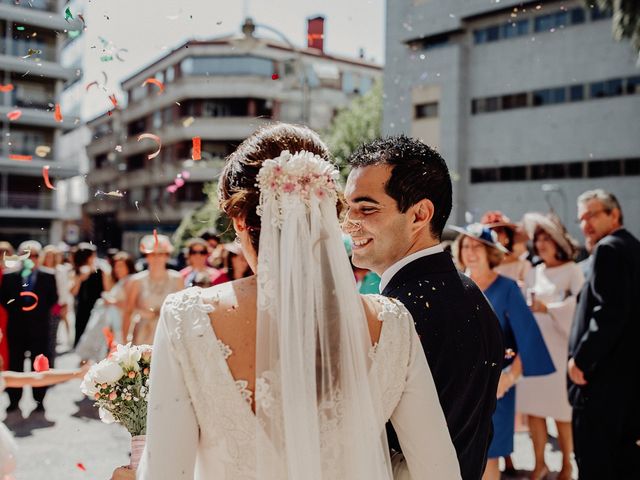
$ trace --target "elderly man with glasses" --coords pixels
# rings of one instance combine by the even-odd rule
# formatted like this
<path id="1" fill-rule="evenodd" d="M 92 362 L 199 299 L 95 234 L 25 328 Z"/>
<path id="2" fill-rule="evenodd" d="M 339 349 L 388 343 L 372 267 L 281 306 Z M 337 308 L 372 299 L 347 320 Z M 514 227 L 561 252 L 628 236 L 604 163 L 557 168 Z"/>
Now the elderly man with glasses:
<path id="1" fill-rule="evenodd" d="M 18 269 L 5 275 L 0 290 L 0 301 L 7 310 L 9 319 L 7 333 L 9 345 L 9 369 L 15 371 L 23 371 L 26 352 L 30 352 L 31 362 L 41 353 L 50 359 L 50 366 L 53 367 L 53 354 L 50 350 L 53 343 L 50 338 L 57 333 L 52 331 L 49 319 L 52 307 L 57 303 L 58 297 L 55 275 L 39 268 L 39 256 L 42 250 L 41 244 L 36 241 L 25 241 L 18 247 L 18 255 L 28 254 L 28 258 L 24 259 Z M 20 418 L 19 404 L 22 394 L 22 388 L 6 388 L 11 402 L 7 409 L 8 418 L 14 415 Z M 46 393 L 46 387 L 33 388 L 33 396 L 37 404 L 36 413 L 44 415 L 43 401 Z"/>
<path id="2" fill-rule="evenodd" d="M 578 219 L 588 245 L 592 246 L 592 264 L 579 297 L 569 342 L 568 383 L 569 400 L 573 407 L 572 422 L 576 456 L 580 479 L 623 479 L 640 478 L 640 410 L 637 405 L 640 394 L 640 378 L 637 346 L 640 336 L 640 241 L 624 228 L 622 209 L 614 194 L 598 189 L 583 193 L 578 199 Z"/>

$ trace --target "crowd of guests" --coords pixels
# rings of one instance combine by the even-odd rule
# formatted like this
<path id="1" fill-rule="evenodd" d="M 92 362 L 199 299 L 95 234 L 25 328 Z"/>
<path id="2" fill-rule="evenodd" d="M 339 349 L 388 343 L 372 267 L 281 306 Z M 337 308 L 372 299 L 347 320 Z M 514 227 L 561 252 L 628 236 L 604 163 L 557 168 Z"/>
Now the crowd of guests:
<path id="1" fill-rule="evenodd" d="M 625 398 L 620 406 L 609 405 L 606 400 L 615 389 L 637 393 L 637 382 L 628 382 L 619 366 L 633 361 L 618 335 L 627 331 L 633 293 L 637 293 L 638 270 L 624 277 L 623 269 L 637 267 L 639 251 L 637 240 L 623 228 L 622 210 L 615 196 L 600 189 L 584 193 L 578 200 L 578 215 L 586 247 L 581 249 L 555 214 L 528 213 L 517 223 L 498 211 L 486 212 L 479 223 L 451 228 L 459 234 L 449 247 L 455 262 L 482 290 L 496 312 L 502 328 L 506 355 L 496 394 L 498 400 L 493 419 L 493 435 L 483 480 L 500 479 L 499 458 L 505 457 L 507 471 L 513 467 L 509 457 L 513 451 L 516 411 L 524 417 L 533 444 L 535 464 L 531 479 L 543 479 L 550 471 L 545 462 L 548 419 L 555 424 L 563 460 L 558 480 L 572 479 L 572 455 L 575 451 L 580 470 L 604 468 L 601 449 L 610 449 L 608 460 L 630 461 L 601 435 L 619 435 L 634 427 Z M 128 252 L 109 250 L 106 259 L 99 259 L 94 245 L 82 242 L 73 248 L 41 245 L 34 241 L 23 242 L 16 251 L 8 242 L 0 242 L 0 360 L 7 369 L 22 372 L 26 356 L 46 355 L 53 367 L 57 348 L 73 347 L 83 360 L 100 361 L 114 343 L 152 344 L 163 300 L 170 294 L 194 285 L 205 288 L 253 274 L 238 243 L 223 244 L 217 232 L 210 229 L 185 243 L 183 268 L 170 261 L 175 249 L 166 235 L 147 235 L 140 240 L 138 261 Z M 591 309 L 600 300 L 600 290 L 618 288 L 619 305 L 604 310 L 613 326 L 594 330 Z M 375 273 L 353 266 L 354 277 L 361 293 L 378 293 L 380 278 Z M 7 388 L 10 400 L 8 413 L 17 411 L 22 392 L 21 388 Z M 630 266 L 623 266 L 609 251 L 626 247 Z M 43 411 L 46 387 L 33 388 L 38 411 Z M 610 426 L 595 420 L 604 408 L 608 418 L 615 417 Z M 605 238 L 608 243 L 593 258 L 589 255 Z M 351 256 L 350 237 L 345 236 L 345 247 Z M 57 345 L 59 329 L 63 345 Z M 630 452 L 631 457 L 637 460 L 638 452 Z M 616 280 L 618 285 L 602 284 Z"/>
<path id="2" fill-rule="evenodd" d="M 101 361 L 116 343 L 152 344 L 161 307 L 167 295 L 192 286 L 207 287 L 252 275 L 239 243 L 224 244 L 215 230 L 205 230 L 199 237 L 188 240 L 178 260 L 172 258 L 174 247 L 169 238 L 163 234 L 143 236 L 136 257 L 127 252 L 109 249 L 105 258 L 100 258 L 94 244 L 82 242 L 73 247 L 48 245 L 44 247 L 37 241 L 22 242 L 16 250 L 9 242 L 0 242 L 0 362 L 6 370 L 23 372 L 26 357 L 33 361 L 40 353 L 48 358 L 50 366 L 54 367 L 57 352 L 74 349 L 83 361 Z M 9 420 L 13 414 L 18 416 L 22 389 L 7 387 L 10 402 L 7 411 Z M 33 389 L 37 412 L 44 413 L 45 387 Z"/>

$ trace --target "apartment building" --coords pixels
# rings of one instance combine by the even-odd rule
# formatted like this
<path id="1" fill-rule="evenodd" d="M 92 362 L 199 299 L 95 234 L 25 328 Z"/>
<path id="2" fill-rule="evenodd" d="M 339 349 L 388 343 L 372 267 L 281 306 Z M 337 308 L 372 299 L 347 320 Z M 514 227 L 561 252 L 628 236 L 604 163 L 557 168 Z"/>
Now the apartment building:
<path id="1" fill-rule="evenodd" d="M 281 34 L 282 41 L 257 36 L 260 26 L 247 19 L 238 35 L 204 41 L 187 41 L 162 58 L 143 68 L 121 83 L 128 99 L 126 108 L 117 108 L 88 122 L 93 137 L 87 149 L 91 169 L 86 179 L 90 189 L 90 198 L 83 210 L 91 218 L 92 228 L 87 234 L 98 245 L 119 246 L 135 252 L 139 238 L 155 229 L 172 234 L 182 219 L 205 202 L 204 185 L 218 178 L 225 157 L 244 139 L 259 127 L 274 121 L 304 123 L 319 131 L 326 128 L 339 108 L 347 105 L 356 96 L 366 93 L 383 72 L 380 66 L 360 58 L 348 58 L 329 55 L 323 48 L 323 17 L 309 19 L 309 42 L 306 48 L 297 48 Z M 137 139 L 143 132 L 159 136 L 162 147 L 157 157 L 149 158 L 159 146 L 151 139 Z M 201 160 L 194 160 L 193 137 L 200 138 Z M 123 196 L 107 195 L 120 190 Z"/>
<path id="2" fill-rule="evenodd" d="M 560 1 L 402 0 L 387 5 L 384 130 L 388 134 L 407 133 L 437 147 L 449 164 L 454 176 L 454 214 L 450 221 L 461 224 L 469 214 L 477 221 L 485 210 L 500 209 L 516 220 L 530 210 L 558 212 L 576 238 L 581 238 L 577 224 L 575 198 L 584 190 L 599 187 L 614 191 L 622 202 L 626 223 L 635 234 L 640 234 L 640 74 L 638 55 L 626 41 L 618 42 L 612 38 L 611 13 L 577 0 Z"/>

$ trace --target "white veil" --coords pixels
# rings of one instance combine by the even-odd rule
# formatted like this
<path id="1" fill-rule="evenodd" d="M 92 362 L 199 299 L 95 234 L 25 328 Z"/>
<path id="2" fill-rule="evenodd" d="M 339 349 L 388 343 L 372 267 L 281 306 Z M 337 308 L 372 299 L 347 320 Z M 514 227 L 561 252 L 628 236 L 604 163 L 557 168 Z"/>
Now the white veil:
<path id="1" fill-rule="evenodd" d="M 381 394 L 373 376 L 369 374 L 371 341 L 364 312 L 344 246 L 336 213 L 338 172 L 333 165 L 316 155 L 303 151 L 293 154 L 283 151 L 279 157 L 265 162 L 259 173 L 261 228 L 258 265 L 258 302 L 256 367 L 257 471 L 260 479 L 318 480 L 353 479 L 379 480 L 392 478 L 381 410 Z"/>

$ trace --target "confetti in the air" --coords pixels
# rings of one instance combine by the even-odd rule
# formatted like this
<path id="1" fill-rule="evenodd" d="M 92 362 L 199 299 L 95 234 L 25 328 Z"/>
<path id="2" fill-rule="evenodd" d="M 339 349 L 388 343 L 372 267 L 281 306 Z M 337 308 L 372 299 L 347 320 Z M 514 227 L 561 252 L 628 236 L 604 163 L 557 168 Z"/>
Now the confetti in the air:
<path id="1" fill-rule="evenodd" d="M 31 155 L 11 154 L 10 153 L 9 157 L 11 160 L 26 161 L 31 161 L 33 157 Z"/>
<path id="2" fill-rule="evenodd" d="M 100 195 L 108 196 L 120 198 L 124 197 L 124 193 L 123 193 L 119 190 L 112 191 L 106 192 L 99 190 L 98 189 L 94 195 L 94 197 L 96 197 Z"/>
<path id="3" fill-rule="evenodd" d="M 4 85 L 0 85 L 0 92 L 5 93 L 11 92 L 14 88 L 14 85 L 12 84 L 8 84 Z"/>
<path id="4" fill-rule="evenodd" d="M 86 471 L 86 467 L 82 464 L 84 463 L 78 462 L 76 465 L 77 468 L 82 471 Z"/>
<path id="5" fill-rule="evenodd" d="M 140 135 L 139 135 L 137 139 L 137 141 L 139 141 L 143 139 L 150 139 L 154 141 L 158 144 L 158 147 L 156 151 L 151 154 L 148 155 L 148 159 L 152 159 L 159 155 L 160 152 L 162 147 L 161 139 L 157 135 L 149 133 L 144 133 Z"/>
<path id="6" fill-rule="evenodd" d="M 271 80 L 278 80 L 280 78 L 278 74 L 277 73 L 273 73 L 275 74 L 272 74 L 271 78 L 273 79 Z"/>
<path id="7" fill-rule="evenodd" d="M 201 160 L 201 138 L 202 137 L 196 136 L 192 138 L 192 159 L 195 161 Z"/>
<path id="8" fill-rule="evenodd" d="M 114 107 L 116 107 L 118 106 L 118 102 L 116 97 L 115 94 L 113 94 L 109 96 L 109 100 L 110 100 Z"/>
<path id="9" fill-rule="evenodd" d="M 51 149 L 49 146 L 43 145 L 41 145 L 36 147 L 35 152 L 37 156 L 43 158 L 47 156 L 50 153 Z"/>
<path id="10" fill-rule="evenodd" d="M 194 123 L 195 119 L 193 116 L 191 116 L 186 118 L 182 121 L 183 127 L 187 128 Z"/>
<path id="11" fill-rule="evenodd" d="M 64 13 L 65 13 L 65 19 L 68 23 L 69 20 L 74 18 L 71 12 L 69 7 L 67 7 Z"/>
<path id="12" fill-rule="evenodd" d="M 63 117 L 61 112 L 61 108 L 59 103 L 56 103 L 55 106 L 54 114 L 54 118 L 56 122 L 61 122 L 63 121 Z"/>
<path id="13" fill-rule="evenodd" d="M 20 291 L 20 296 L 25 297 L 30 297 L 34 299 L 34 304 L 30 306 L 26 307 L 22 307 L 22 310 L 26 312 L 34 310 L 37 306 L 39 301 L 39 299 L 38 295 L 33 292 L 29 291 L 22 291 L 21 293 Z"/>
<path id="14" fill-rule="evenodd" d="M 27 55 L 20 57 L 24 59 L 25 59 L 30 57 L 34 55 L 38 55 L 42 53 L 42 51 L 41 50 L 29 48 L 27 51 Z"/>
<path id="15" fill-rule="evenodd" d="M 22 111 L 20 110 L 14 110 L 7 113 L 6 116 L 10 121 L 14 121 L 19 119 L 22 115 Z"/>
<path id="16" fill-rule="evenodd" d="M 46 187 L 50 189 L 55 190 L 55 188 L 52 184 L 50 180 L 49 173 L 50 166 L 49 165 L 45 165 L 42 169 L 42 173 L 44 181 Z"/>
<path id="17" fill-rule="evenodd" d="M 147 78 L 142 84 L 143 87 L 147 85 L 148 84 L 152 84 L 156 85 L 159 89 L 158 94 L 164 93 L 165 87 L 163 83 L 163 82 L 151 77 L 152 78 Z"/>
<path id="18" fill-rule="evenodd" d="M 35 371 L 37 372 L 41 372 L 48 371 L 50 367 L 48 358 L 42 354 L 38 354 L 34 360 L 33 366 Z"/>

